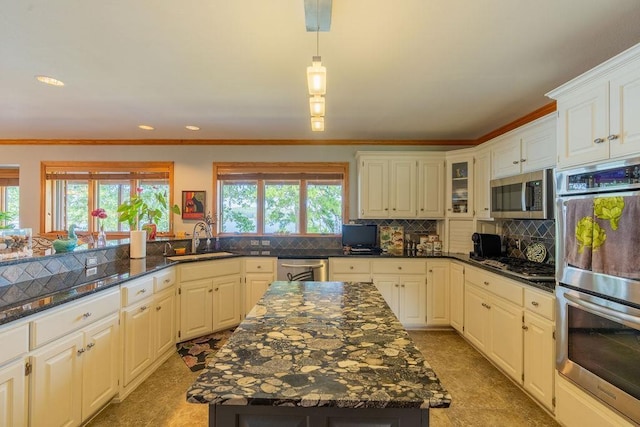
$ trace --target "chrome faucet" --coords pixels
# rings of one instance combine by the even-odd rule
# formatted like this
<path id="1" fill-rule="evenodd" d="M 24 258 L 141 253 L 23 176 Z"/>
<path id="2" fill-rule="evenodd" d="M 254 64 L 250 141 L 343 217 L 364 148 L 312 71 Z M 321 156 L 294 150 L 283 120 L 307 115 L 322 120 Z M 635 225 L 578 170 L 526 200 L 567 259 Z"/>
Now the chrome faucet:
<path id="1" fill-rule="evenodd" d="M 164 250 L 163 255 L 165 256 L 169 255 L 169 251 L 173 250 L 172 249 L 172 246 L 170 242 L 166 242 L 164 246 Z"/>
<path id="2" fill-rule="evenodd" d="M 192 253 L 196 253 L 197 250 L 200 244 L 200 238 L 199 231 L 204 232 L 207 238 L 206 242 L 207 250 L 209 250 L 211 242 L 211 238 L 213 237 L 210 225 L 203 221 L 198 221 L 194 226 L 193 236 L 192 241 Z"/>

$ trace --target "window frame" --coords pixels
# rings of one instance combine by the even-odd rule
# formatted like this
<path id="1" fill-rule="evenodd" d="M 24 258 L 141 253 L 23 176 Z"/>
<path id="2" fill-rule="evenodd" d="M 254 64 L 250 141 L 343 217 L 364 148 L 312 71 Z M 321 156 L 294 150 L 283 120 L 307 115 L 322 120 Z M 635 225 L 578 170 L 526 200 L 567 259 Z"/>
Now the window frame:
<path id="1" fill-rule="evenodd" d="M 298 233 L 281 234 L 277 233 L 264 234 L 264 181 L 272 181 L 274 176 L 298 180 L 302 175 L 305 182 L 316 182 L 320 179 L 326 179 L 340 174 L 342 183 L 342 222 L 346 224 L 349 220 L 349 162 L 221 162 L 213 164 L 213 198 L 215 202 L 216 210 L 214 217 L 217 221 L 215 232 L 217 236 L 301 236 L 306 237 L 337 236 L 341 233 L 330 234 L 326 233 L 307 233 L 307 195 L 306 186 L 301 183 L 299 204 L 300 208 L 300 229 Z M 230 175 L 238 175 L 239 180 L 258 180 L 257 213 L 257 233 L 222 233 L 218 214 L 221 210 L 221 181 L 220 177 L 224 177 Z"/>
<path id="2" fill-rule="evenodd" d="M 4 227 L 13 225 L 17 228 L 19 224 L 19 193 L 20 189 L 19 184 L 19 167 L 2 167 L 0 170 L 0 212 L 9 212 L 8 201 L 8 193 L 10 188 L 16 187 L 18 192 L 18 205 L 16 215 L 11 222 L 7 221 L 0 221 L 0 226 Z"/>
<path id="3" fill-rule="evenodd" d="M 99 207 L 97 203 L 98 188 L 100 184 L 100 179 L 91 179 L 92 173 L 98 174 L 111 172 L 116 173 L 128 172 L 130 177 L 123 176 L 123 181 L 130 181 L 130 198 L 136 194 L 136 183 L 140 180 L 166 179 L 169 188 L 168 193 L 168 206 L 173 206 L 174 182 L 174 162 L 109 162 L 71 161 L 41 161 L 40 224 L 41 235 L 54 237 L 58 234 L 66 232 L 66 230 L 53 230 L 53 223 L 47 230 L 47 191 L 52 192 L 47 175 L 53 172 L 60 172 L 62 177 L 64 173 L 69 173 L 70 177 L 64 181 L 73 181 L 73 173 L 86 173 L 88 182 L 88 230 L 82 232 L 88 234 L 96 234 L 98 230 L 98 220 L 90 215 L 91 211 Z M 168 222 L 169 228 L 167 232 L 158 233 L 159 236 L 169 236 L 173 235 L 174 224 L 173 215 L 169 214 Z M 129 235 L 129 230 L 108 231 L 107 235 L 114 238 L 125 237 Z M 117 215 L 117 212 L 108 212 L 109 215 Z M 52 205 L 52 210 L 61 209 Z M 166 177 L 158 178 L 158 176 L 166 174 Z"/>

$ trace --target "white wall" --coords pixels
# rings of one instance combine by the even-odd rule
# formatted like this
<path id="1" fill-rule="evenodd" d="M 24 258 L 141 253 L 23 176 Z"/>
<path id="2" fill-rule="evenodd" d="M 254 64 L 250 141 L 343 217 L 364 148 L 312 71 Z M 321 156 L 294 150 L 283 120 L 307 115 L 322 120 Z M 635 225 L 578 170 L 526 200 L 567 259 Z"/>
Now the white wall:
<path id="1" fill-rule="evenodd" d="M 185 145 L 130 146 L 46 145 L 41 146 L 23 145 L 0 145 L 0 164 L 16 165 L 20 167 L 20 226 L 24 228 L 32 228 L 34 235 L 39 233 L 40 215 L 40 161 L 174 161 L 174 202 L 180 204 L 182 190 L 207 190 L 207 211 L 215 211 L 212 199 L 212 163 L 217 162 L 248 161 L 261 162 L 302 161 L 313 162 L 350 162 L 350 218 L 357 217 L 357 181 L 355 159 L 355 151 L 430 151 L 451 149 L 452 147 L 386 146 L 373 146 L 359 145 L 349 146 L 337 145 L 323 146 L 313 145 L 279 146 L 273 145 L 263 146 Z M 174 231 L 191 231 L 193 221 L 184 223 L 179 216 L 174 216 Z"/>

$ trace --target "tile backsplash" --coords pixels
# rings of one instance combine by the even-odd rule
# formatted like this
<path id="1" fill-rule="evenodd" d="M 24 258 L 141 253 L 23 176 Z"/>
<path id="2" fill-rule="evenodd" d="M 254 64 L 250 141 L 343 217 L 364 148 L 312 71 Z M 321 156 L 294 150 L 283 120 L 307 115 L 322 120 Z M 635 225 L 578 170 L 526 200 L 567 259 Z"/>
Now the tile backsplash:
<path id="1" fill-rule="evenodd" d="M 505 246 L 507 256 L 519 258 L 526 258 L 526 248 L 533 243 L 538 242 L 544 244 L 547 250 L 547 257 L 545 262 L 550 263 L 555 263 L 555 237 L 556 233 L 554 220 L 504 220 L 499 222 L 502 232 L 503 245 Z"/>

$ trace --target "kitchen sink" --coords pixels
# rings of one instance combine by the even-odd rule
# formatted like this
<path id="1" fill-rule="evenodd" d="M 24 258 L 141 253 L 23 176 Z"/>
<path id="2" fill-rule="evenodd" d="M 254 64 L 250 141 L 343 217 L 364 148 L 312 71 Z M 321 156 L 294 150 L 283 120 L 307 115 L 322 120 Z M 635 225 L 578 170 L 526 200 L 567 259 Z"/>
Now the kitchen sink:
<path id="1" fill-rule="evenodd" d="M 219 251 L 221 252 L 213 252 L 197 254 L 191 254 L 170 256 L 166 258 L 172 261 L 191 261 L 196 260 L 209 259 L 223 257 L 237 255 L 230 252 Z"/>

